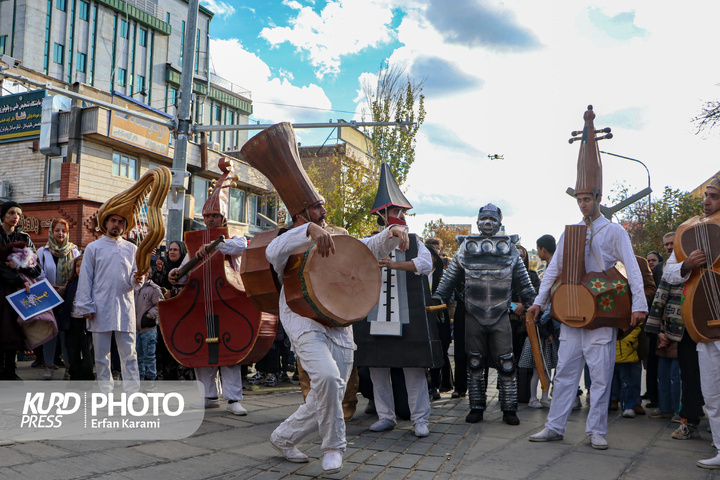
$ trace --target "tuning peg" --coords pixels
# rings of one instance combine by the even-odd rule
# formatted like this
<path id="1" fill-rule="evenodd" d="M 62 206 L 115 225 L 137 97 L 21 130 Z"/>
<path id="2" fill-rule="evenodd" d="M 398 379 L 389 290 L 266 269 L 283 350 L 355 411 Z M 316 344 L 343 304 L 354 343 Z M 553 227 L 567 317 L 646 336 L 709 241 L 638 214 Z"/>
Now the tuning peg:
<path id="1" fill-rule="evenodd" d="M 605 127 L 605 128 L 597 130 L 595 130 L 595 133 L 609 133 L 611 132 L 611 128 L 609 127 Z"/>
<path id="2" fill-rule="evenodd" d="M 571 145 L 574 141 L 576 141 L 582 140 L 582 137 L 574 137 L 568 140 Z M 578 132 L 574 132 L 572 133 L 576 133 Z"/>
<path id="3" fill-rule="evenodd" d="M 611 139 L 613 138 L 613 134 L 611 133 L 607 133 L 606 135 L 602 136 L 596 138 L 596 141 L 606 139 Z"/>

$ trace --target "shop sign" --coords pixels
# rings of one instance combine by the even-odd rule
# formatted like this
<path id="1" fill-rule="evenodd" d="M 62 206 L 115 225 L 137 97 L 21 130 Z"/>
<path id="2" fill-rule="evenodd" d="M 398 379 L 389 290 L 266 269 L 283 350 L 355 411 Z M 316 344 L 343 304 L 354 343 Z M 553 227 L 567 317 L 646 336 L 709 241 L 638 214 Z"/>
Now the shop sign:
<path id="1" fill-rule="evenodd" d="M 42 101 L 46 94 L 46 90 L 42 89 L 25 93 L 2 96 L 0 96 L 0 143 L 5 143 L 37 138 L 39 138 L 42 113 Z"/>

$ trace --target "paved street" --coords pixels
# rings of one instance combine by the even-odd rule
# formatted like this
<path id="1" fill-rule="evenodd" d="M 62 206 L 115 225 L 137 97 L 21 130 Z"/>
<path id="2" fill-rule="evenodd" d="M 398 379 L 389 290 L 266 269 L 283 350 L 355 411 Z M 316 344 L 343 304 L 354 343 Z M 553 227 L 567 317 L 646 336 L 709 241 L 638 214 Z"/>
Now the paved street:
<path id="1" fill-rule="evenodd" d="M 473 425 L 464 422 L 468 399 L 451 399 L 448 393 L 434 402 L 429 437 L 416 439 L 410 422 L 401 421 L 395 430 L 378 434 L 367 430 L 376 417 L 362 413 L 367 401 L 360 397 L 358 412 L 347 425 L 348 446 L 342 471 L 327 478 L 368 479 L 556 479 L 560 478 L 593 479 L 659 480 L 665 478 L 700 479 L 720 478 L 720 474 L 695 467 L 696 460 L 715 455 L 706 421 L 700 426 L 700 439 L 680 441 L 669 437 L 677 425 L 666 420 L 652 420 L 642 416 L 632 419 L 621 418 L 616 411 L 611 413 L 608 451 L 598 451 L 591 448 L 583 432 L 588 408 L 572 413 L 564 441 L 532 444 L 527 437 L 542 427 L 548 410 L 533 410 L 522 404 L 519 413 L 521 426 L 504 425 L 497 404 L 497 390 L 489 389 L 490 406 L 482 423 Z M 224 408 L 208 410 L 201 428 L 189 438 L 177 441 L 38 441 L 0 446 L 0 479 L 174 479 L 302 479 L 321 475 L 319 437 L 299 446 L 311 459 L 306 465 L 286 462 L 269 445 L 270 432 L 295 409 L 302 399 L 298 385 L 280 384 L 279 388 L 268 388 L 247 392 L 243 404 L 250 413 L 244 417 L 231 416 Z M 21 362 L 20 376 L 28 380 L 39 379 L 43 369 L 31 369 L 28 362 Z"/>

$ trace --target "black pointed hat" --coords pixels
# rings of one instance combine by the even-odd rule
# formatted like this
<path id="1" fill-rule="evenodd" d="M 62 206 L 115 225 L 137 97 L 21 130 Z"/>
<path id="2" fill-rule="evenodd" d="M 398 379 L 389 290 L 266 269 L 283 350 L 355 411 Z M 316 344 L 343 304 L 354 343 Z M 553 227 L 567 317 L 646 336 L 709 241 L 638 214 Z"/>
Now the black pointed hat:
<path id="1" fill-rule="evenodd" d="M 393 207 L 397 207 L 410 210 L 412 206 L 402 192 L 396 181 L 390 168 L 387 163 L 383 163 L 381 167 L 379 184 L 374 203 L 372 207 L 371 213 L 375 214 L 382 210 Z"/>

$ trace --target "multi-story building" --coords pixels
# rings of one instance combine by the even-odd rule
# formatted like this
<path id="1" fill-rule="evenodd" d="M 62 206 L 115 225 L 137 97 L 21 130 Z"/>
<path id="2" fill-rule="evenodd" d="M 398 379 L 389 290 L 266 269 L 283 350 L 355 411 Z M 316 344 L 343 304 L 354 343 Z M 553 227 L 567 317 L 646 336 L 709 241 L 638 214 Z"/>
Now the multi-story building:
<path id="1" fill-rule="evenodd" d="M 103 102 L 116 104 L 154 116 L 161 122 L 174 118 L 183 67 L 193 69 L 192 120 L 205 125 L 247 124 L 253 107 L 250 92 L 209 72 L 209 26 L 214 13 L 200 6 L 196 35 L 187 40 L 185 33 L 188 4 L 183 0 L 0 0 L 0 55 L 9 55 L 22 63 L 11 71 L 34 81 L 63 88 Z M 51 219 L 61 216 L 71 223 L 71 241 L 83 247 L 99 235 L 94 229 L 94 214 L 104 201 L 129 187 L 148 169 L 157 165 L 171 166 L 174 152 L 172 132 L 165 126 L 127 116 L 91 103 L 67 98 L 42 89 L 24 87 L 6 79 L 0 81 L 0 203 L 9 198 L 23 205 L 25 229 L 41 245 L 45 243 Z M 249 236 L 268 226 L 257 213 L 276 219 L 276 195 L 267 179 L 239 159 L 235 161 L 239 187 L 232 190 L 230 225 Z M 188 191 L 195 197 L 195 209 L 185 215 L 198 219 L 211 181 L 219 176 L 216 162 L 224 150 L 238 150 L 247 139 L 247 131 L 209 132 L 206 139 L 195 134 L 188 148 L 187 167 L 191 175 Z M 183 59 L 185 41 L 195 41 L 194 59 Z M 40 139 L 41 122 L 45 126 Z"/>

